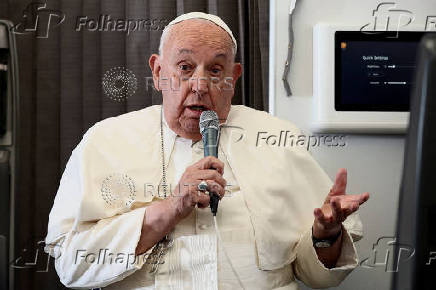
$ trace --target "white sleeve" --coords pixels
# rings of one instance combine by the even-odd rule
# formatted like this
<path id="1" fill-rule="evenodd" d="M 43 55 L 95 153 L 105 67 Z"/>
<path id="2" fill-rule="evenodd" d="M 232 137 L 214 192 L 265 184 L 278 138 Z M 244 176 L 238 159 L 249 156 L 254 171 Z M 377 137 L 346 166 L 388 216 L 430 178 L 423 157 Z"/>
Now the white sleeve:
<path id="1" fill-rule="evenodd" d="M 73 151 L 63 173 L 49 218 L 48 231 L 45 241 L 45 251 L 55 258 L 55 268 L 61 281 L 65 286 L 73 288 L 84 288 L 103 287 L 120 280 L 131 274 L 142 267 L 146 257 L 145 253 L 135 257 L 135 250 L 140 237 L 146 207 L 139 207 L 120 214 L 94 220 L 80 220 L 80 214 L 82 210 L 82 202 L 90 195 L 82 191 L 83 178 L 81 174 L 82 162 L 82 150 L 86 143 L 86 135 Z"/>
<path id="2" fill-rule="evenodd" d="M 334 268 L 326 268 L 323 263 L 319 260 L 312 243 L 312 234 L 311 230 L 306 231 L 302 236 L 296 247 L 296 251 L 297 255 L 293 265 L 294 272 L 297 278 L 311 288 L 320 288 L 335 287 L 339 285 L 353 269 L 357 268 L 358 262 L 358 258 L 351 234 L 343 226 L 343 231 L 341 253 Z"/>
<path id="3" fill-rule="evenodd" d="M 135 257 L 135 250 L 140 237 L 145 208 L 138 208 L 127 213 L 110 218 L 100 220 L 95 223 L 86 224 L 79 227 L 81 230 L 72 230 L 58 240 L 52 253 L 55 257 L 55 267 L 61 282 L 67 287 L 74 288 L 89 288 L 104 287 L 110 284 L 123 279 L 142 267 L 146 258 L 146 253 Z"/>

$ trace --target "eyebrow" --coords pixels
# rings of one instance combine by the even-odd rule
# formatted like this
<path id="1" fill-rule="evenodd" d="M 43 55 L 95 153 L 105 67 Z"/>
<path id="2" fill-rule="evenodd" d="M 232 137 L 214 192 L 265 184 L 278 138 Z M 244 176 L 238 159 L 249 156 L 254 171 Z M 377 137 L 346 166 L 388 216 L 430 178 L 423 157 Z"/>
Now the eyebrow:
<path id="1" fill-rule="evenodd" d="M 184 48 L 180 49 L 179 48 L 178 53 L 179 55 L 184 54 L 192 54 L 194 53 L 193 50 Z M 227 54 L 225 53 L 219 53 L 217 54 L 216 54 L 214 58 L 222 58 L 220 57 L 226 58 L 227 56 Z"/>
<path id="2" fill-rule="evenodd" d="M 193 54 L 193 51 L 189 49 L 181 48 L 183 49 L 179 49 L 178 54 L 185 54 L 185 53 L 189 54 Z"/>
<path id="3" fill-rule="evenodd" d="M 219 57 L 227 58 L 227 54 L 225 53 L 217 53 L 219 54 L 215 55 L 215 58 L 221 58 Z"/>

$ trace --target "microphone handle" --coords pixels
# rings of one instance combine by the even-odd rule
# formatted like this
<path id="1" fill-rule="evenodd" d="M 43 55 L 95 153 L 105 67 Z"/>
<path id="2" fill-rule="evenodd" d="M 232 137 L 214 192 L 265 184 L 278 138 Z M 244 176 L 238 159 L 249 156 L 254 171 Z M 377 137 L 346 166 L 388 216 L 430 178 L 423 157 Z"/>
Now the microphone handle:
<path id="1" fill-rule="evenodd" d="M 213 156 L 217 158 L 218 158 L 218 130 L 217 130 L 213 128 L 206 128 L 202 135 L 203 142 L 204 146 L 204 157 Z M 210 207 L 212 213 L 215 217 L 217 212 L 219 200 L 219 196 L 216 192 L 209 191 L 210 195 Z"/>
<path id="2" fill-rule="evenodd" d="M 217 158 L 218 158 L 218 130 L 217 130 L 213 128 L 206 128 L 203 133 L 202 137 L 204 146 L 204 157 L 213 156 Z"/>

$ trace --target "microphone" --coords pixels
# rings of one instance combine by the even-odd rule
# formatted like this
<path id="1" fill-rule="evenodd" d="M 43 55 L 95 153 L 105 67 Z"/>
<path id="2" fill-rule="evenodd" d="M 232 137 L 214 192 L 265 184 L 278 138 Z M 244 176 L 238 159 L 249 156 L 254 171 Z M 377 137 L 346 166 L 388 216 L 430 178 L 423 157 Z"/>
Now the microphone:
<path id="1" fill-rule="evenodd" d="M 211 156 L 218 157 L 218 147 L 220 132 L 219 124 L 219 120 L 216 112 L 212 111 L 203 111 L 200 116 L 199 126 L 202 137 L 204 148 L 204 157 Z M 210 205 L 211 211 L 214 217 L 214 222 L 215 228 L 219 241 L 222 246 L 223 251 L 230 265 L 232 270 L 236 277 L 242 289 L 246 289 L 245 288 L 228 255 L 225 248 L 222 244 L 222 239 L 218 227 L 216 215 L 218 207 L 219 200 L 219 196 L 216 192 L 209 191 L 210 199 Z"/>
<path id="2" fill-rule="evenodd" d="M 201 114 L 199 124 L 201 134 L 204 147 L 204 157 L 211 156 L 218 158 L 219 127 L 219 121 L 217 113 L 213 111 L 203 111 Z M 219 196 L 217 193 L 209 191 L 210 199 L 210 206 L 212 214 L 216 216 L 219 200 Z"/>

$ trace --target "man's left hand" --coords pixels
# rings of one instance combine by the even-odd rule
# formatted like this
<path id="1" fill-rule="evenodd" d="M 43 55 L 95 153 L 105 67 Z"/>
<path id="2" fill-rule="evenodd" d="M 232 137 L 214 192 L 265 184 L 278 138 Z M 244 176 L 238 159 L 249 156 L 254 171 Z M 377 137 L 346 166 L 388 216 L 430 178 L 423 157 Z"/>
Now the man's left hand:
<path id="1" fill-rule="evenodd" d="M 324 203 L 321 208 L 315 208 L 314 213 L 315 219 L 313 227 L 313 237 L 320 239 L 327 239 L 336 236 L 341 229 L 342 223 L 349 215 L 358 210 L 359 206 L 369 199 L 369 192 L 354 195 L 346 194 L 347 176 L 347 170 L 343 168 L 338 171 L 335 179 L 335 183 L 326 198 Z"/>

